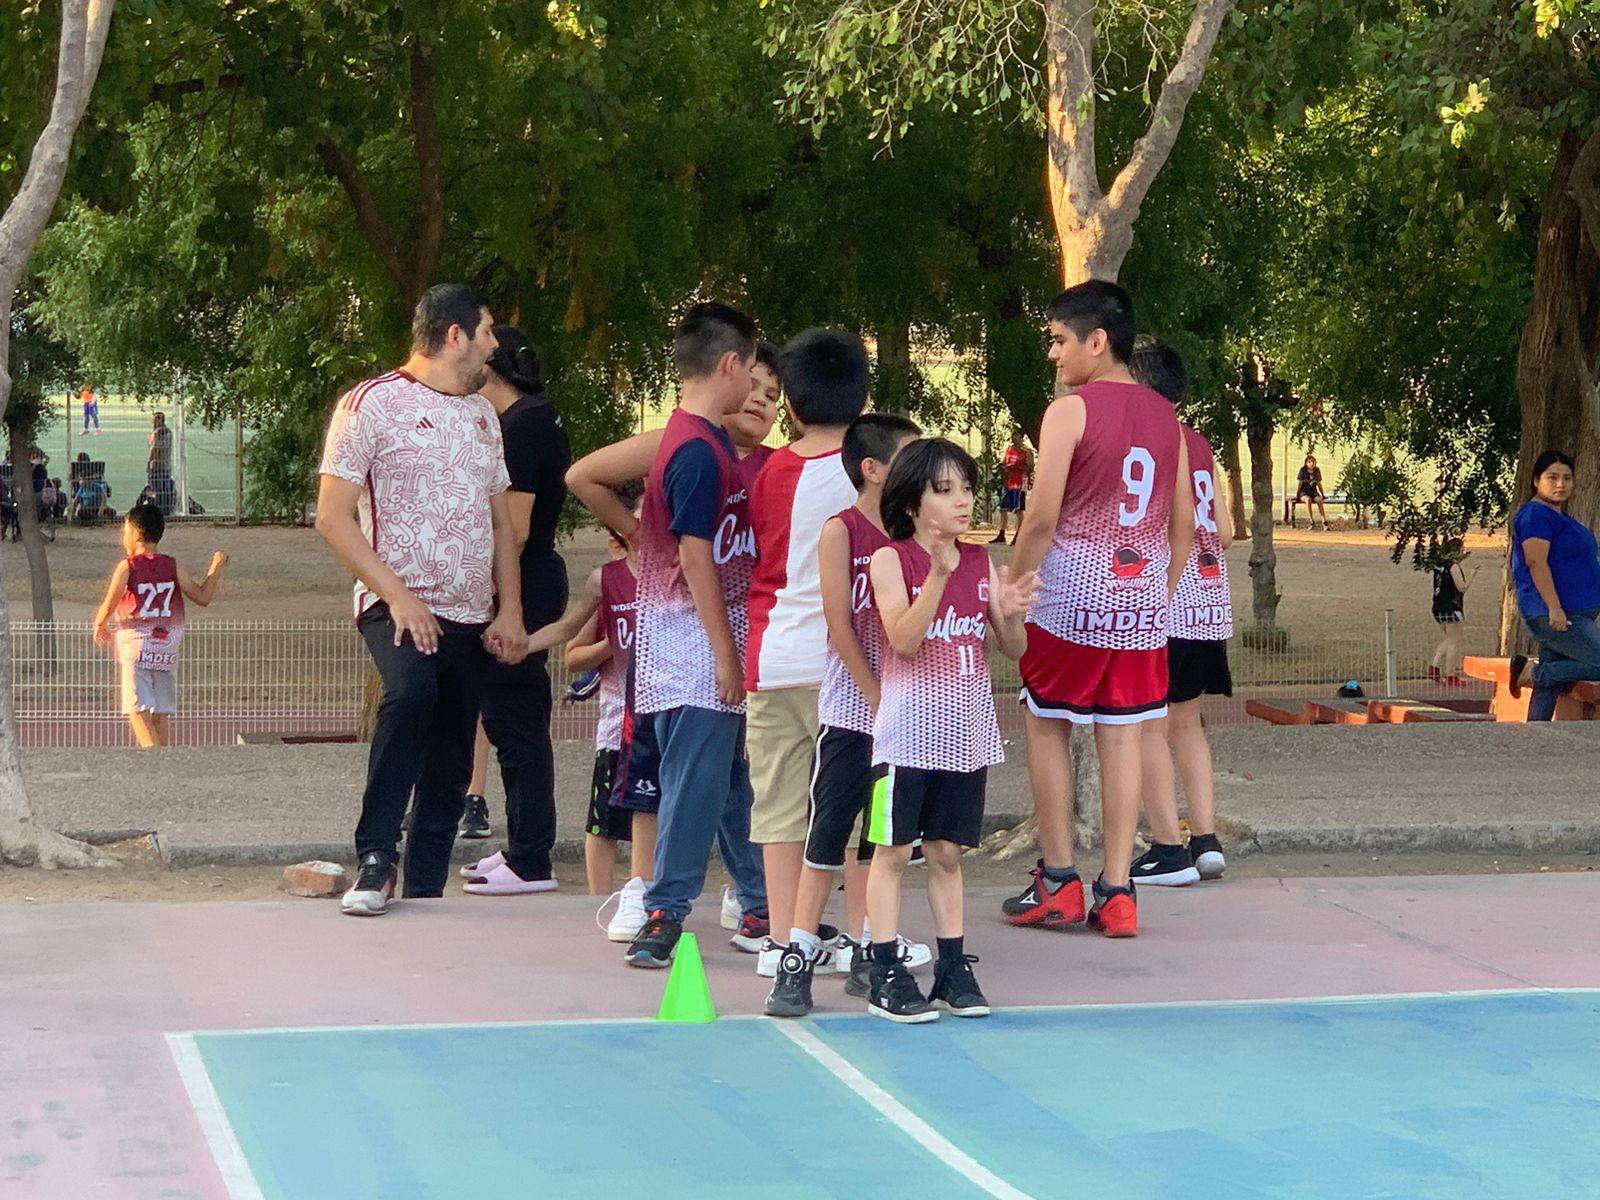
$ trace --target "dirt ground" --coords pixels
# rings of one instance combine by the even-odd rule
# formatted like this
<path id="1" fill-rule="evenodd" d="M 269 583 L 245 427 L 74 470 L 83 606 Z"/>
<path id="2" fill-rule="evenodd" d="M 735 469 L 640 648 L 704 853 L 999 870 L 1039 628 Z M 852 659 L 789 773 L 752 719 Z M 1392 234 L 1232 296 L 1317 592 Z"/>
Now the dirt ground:
<path id="1" fill-rule="evenodd" d="M 1381 626 L 1384 609 L 1395 608 L 1397 626 L 1425 634 L 1430 630 L 1431 576 L 1389 560 L 1389 543 L 1382 531 L 1280 529 L 1276 531 L 1281 626 L 1319 637 L 1362 636 Z M 347 576 L 312 528 L 180 524 L 171 529 L 163 546 L 198 574 L 218 548 L 232 557 L 218 600 L 196 620 L 338 620 L 350 615 L 350 584 Z M 57 620 L 90 620 L 119 551 L 117 526 L 92 529 L 63 529 L 49 552 Z M 1481 570 L 1466 603 L 1468 644 L 1476 644 L 1498 626 L 1500 581 L 1506 557 L 1503 534 L 1471 536 L 1466 571 Z M 29 615 L 28 573 L 21 546 L 0 543 L 0 567 L 15 620 Z M 597 530 L 583 529 L 561 547 L 574 580 L 606 559 L 605 539 Z M 1248 543 L 1239 543 L 1230 551 L 1229 560 L 1236 614 L 1249 612 Z M 1010 551 L 995 546 L 1001 561 Z"/>

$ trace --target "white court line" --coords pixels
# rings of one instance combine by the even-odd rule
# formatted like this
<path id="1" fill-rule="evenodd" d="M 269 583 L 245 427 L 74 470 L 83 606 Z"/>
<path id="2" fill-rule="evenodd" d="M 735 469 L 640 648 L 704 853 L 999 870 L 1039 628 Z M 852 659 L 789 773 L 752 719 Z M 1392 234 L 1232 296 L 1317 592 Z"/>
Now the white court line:
<path id="1" fill-rule="evenodd" d="M 808 1029 L 796 1024 L 775 1021 L 772 1026 L 795 1044 L 928 1152 L 996 1200 L 1035 1200 L 1032 1196 L 1002 1179 L 939 1133 L 881 1086 L 868 1077 Z"/>
<path id="2" fill-rule="evenodd" d="M 184 1033 L 168 1033 L 166 1040 L 230 1200 L 266 1200 L 250 1167 L 210 1077 L 193 1035 Z"/>

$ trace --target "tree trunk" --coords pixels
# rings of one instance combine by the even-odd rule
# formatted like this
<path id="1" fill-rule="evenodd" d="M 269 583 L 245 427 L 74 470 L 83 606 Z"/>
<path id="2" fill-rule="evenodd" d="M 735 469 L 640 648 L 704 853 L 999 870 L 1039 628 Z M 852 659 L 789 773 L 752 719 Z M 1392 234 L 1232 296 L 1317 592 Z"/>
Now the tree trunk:
<path id="1" fill-rule="evenodd" d="M 880 411 L 907 413 L 912 405 L 911 384 L 912 370 L 911 333 L 909 323 L 898 319 L 885 322 L 877 328 L 877 374 L 874 383 L 874 407 Z"/>
<path id="2" fill-rule="evenodd" d="M 1270 409 L 1258 406 L 1247 413 L 1246 420 L 1246 439 L 1250 458 L 1253 510 L 1251 518 L 1251 553 L 1249 559 L 1249 570 L 1252 580 L 1252 610 L 1255 629 L 1265 631 L 1276 629 L 1276 610 L 1281 597 L 1276 584 L 1276 555 L 1273 540 L 1274 511 L 1272 446 L 1274 427 Z"/>
<path id="3" fill-rule="evenodd" d="M 9 370 L 13 303 L 24 271 L 58 199 L 66 173 L 72 142 L 81 121 L 102 60 L 115 0 L 62 0 L 56 83 L 49 117 L 35 144 L 23 179 L 0 219 L 0 421 L 9 402 L 13 382 Z M 52 867 L 107 865 L 114 861 L 94 848 L 37 826 L 23 777 L 16 713 L 8 610 L 4 586 L 0 580 L 0 859 L 14 865 Z M 25 501 L 31 501 L 31 483 Z"/>
<path id="4" fill-rule="evenodd" d="M 37 494 L 32 491 L 30 455 L 31 438 L 21 430 L 13 428 L 9 431 L 9 454 L 12 463 L 21 539 L 29 566 L 32 615 L 34 621 L 48 622 L 54 619 L 50 572 L 39 516 Z"/>
<path id="5" fill-rule="evenodd" d="M 1522 417 L 1516 478 L 1512 498 L 1513 511 L 1532 495 L 1531 469 L 1535 458 L 1546 449 L 1562 449 L 1576 459 L 1579 467 L 1567 512 L 1592 528 L 1600 514 L 1600 398 L 1595 397 L 1594 366 L 1600 346 L 1600 264 L 1592 227 L 1586 231 L 1582 211 L 1574 196 L 1599 184 L 1593 169 L 1598 133 L 1587 146 L 1577 134 L 1563 135 L 1542 201 L 1529 316 L 1522 331 L 1517 370 L 1517 388 Z M 1510 578 L 1509 559 L 1502 592 L 1501 650 L 1507 654 L 1532 645 L 1518 615 Z"/>
<path id="6" fill-rule="evenodd" d="M 1235 436 L 1227 439 L 1218 447 L 1221 461 L 1228 484 L 1228 503 L 1232 527 L 1235 539 L 1241 537 L 1246 529 L 1245 491 L 1237 440 Z"/>

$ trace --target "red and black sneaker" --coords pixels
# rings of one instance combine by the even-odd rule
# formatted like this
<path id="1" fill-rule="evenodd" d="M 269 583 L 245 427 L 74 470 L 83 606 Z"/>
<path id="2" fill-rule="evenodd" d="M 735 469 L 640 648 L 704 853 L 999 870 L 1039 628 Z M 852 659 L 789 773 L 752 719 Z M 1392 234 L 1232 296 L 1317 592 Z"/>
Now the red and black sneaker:
<path id="1" fill-rule="evenodd" d="M 1087 918 L 1090 927 L 1099 929 L 1106 937 L 1121 938 L 1138 936 L 1137 908 L 1133 883 L 1125 887 L 1117 887 L 1105 884 L 1102 878 L 1097 878 L 1093 883 L 1094 905 Z"/>
<path id="2" fill-rule="evenodd" d="M 1081 883 L 1076 877 L 1055 885 L 1044 876 L 1044 866 L 1041 859 L 1031 874 L 1030 884 L 1021 894 L 1003 901 L 1002 910 L 1006 920 L 1013 925 L 1057 928 L 1084 923 L 1085 907 Z"/>
<path id="3" fill-rule="evenodd" d="M 682 931 L 682 923 L 659 909 L 651 912 L 645 924 L 631 942 L 626 953 L 626 961 L 632 966 L 650 969 L 662 969 L 670 966 Z"/>
<path id="4" fill-rule="evenodd" d="M 764 942 L 769 938 L 771 931 L 769 918 L 748 913 L 743 913 L 738 926 L 730 941 L 732 946 L 746 953 L 758 953 L 762 950 Z"/>

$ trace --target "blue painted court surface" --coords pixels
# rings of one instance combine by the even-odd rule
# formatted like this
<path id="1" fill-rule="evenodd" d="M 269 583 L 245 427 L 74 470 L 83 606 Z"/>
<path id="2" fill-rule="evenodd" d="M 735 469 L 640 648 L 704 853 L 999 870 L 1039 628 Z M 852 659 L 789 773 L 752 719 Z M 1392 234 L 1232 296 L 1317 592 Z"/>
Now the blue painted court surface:
<path id="1" fill-rule="evenodd" d="M 628 1022 L 192 1034 L 173 1043 L 196 1051 L 222 1110 L 209 1116 L 208 1137 L 230 1125 L 249 1171 L 231 1195 L 293 1200 L 348 1196 L 424 1198 L 811 1197 L 1095 1197 L 1103 1200 L 1432 1198 L 1600 1196 L 1600 993 L 1542 991 L 1367 1000 L 1012 1010 L 984 1019 L 905 1028 L 863 1016 L 826 1016 L 796 1024 L 735 1018 L 700 1027 Z"/>

